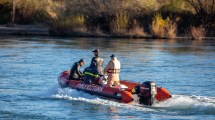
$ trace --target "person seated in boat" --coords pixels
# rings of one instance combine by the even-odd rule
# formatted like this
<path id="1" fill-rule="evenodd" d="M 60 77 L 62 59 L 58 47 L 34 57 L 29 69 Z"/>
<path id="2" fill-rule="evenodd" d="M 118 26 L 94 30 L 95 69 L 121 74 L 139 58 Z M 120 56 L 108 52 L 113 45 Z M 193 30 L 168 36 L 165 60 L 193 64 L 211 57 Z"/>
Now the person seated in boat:
<path id="1" fill-rule="evenodd" d="M 104 70 L 104 75 L 107 74 L 108 74 L 108 76 L 107 81 L 108 79 L 107 86 L 108 86 L 110 87 L 114 85 L 115 86 L 119 86 L 120 84 L 119 79 L 120 67 L 120 65 L 121 67 L 120 62 L 114 54 L 113 54 L 109 57 L 111 57 L 111 61 L 109 61 L 109 62 L 105 69 Z"/>
<path id="2" fill-rule="evenodd" d="M 99 84 L 99 72 L 96 67 L 96 63 L 94 62 L 92 62 L 90 66 L 86 68 L 85 67 L 83 74 L 84 72 L 84 83 L 87 84 Z"/>
<path id="3" fill-rule="evenodd" d="M 104 60 L 99 56 L 100 50 L 96 49 L 93 51 L 91 52 L 93 52 L 95 57 L 92 58 L 91 63 L 91 65 L 94 61 L 96 63 L 96 67 L 99 73 L 99 75 L 103 75 L 103 66 Z"/>
<path id="4" fill-rule="evenodd" d="M 74 63 L 70 71 L 69 80 L 82 80 L 83 78 L 83 74 L 80 70 L 80 69 L 85 63 L 83 59 L 78 60 L 80 61 Z"/>

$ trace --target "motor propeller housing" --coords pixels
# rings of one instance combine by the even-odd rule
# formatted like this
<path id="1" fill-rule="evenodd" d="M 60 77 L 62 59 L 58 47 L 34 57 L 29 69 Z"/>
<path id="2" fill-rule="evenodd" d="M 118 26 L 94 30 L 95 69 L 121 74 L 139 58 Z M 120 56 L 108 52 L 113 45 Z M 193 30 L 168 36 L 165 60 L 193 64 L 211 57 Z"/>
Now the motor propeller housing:
<path id="1" fill-rule="evenodd" d="M 148 105 L 152 106 L 151 105 L 156 101 L 157 89 L 155 82 L 149 81 L 145 82 L 144 82 L 140 85 L 135 87 L 136 94 L 138 94 L 139 98 L 140 105 L 141 104 Z"/>

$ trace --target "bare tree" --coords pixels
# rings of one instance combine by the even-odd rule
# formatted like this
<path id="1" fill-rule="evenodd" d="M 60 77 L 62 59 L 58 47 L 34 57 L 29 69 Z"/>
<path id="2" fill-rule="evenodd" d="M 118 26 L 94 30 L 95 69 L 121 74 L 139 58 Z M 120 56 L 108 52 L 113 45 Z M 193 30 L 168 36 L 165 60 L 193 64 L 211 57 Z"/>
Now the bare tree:
<path id="1" fill-rule="evenodd" d="M 199 19 L 201 23 L 202 24 L 203 24 L 208 28 L 212 27 L 211 26 L 211 22 L 212 24 L 215 20 L 215 0 L 184 0 L 192 6 L 195 11 L 197 16 Z"/>

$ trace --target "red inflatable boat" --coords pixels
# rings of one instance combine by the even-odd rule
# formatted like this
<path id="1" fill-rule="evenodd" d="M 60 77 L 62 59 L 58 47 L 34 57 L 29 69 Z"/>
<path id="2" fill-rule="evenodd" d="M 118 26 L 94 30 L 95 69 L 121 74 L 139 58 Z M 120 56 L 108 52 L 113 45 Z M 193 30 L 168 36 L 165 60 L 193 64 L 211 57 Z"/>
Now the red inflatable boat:
<path id="1" fill-rule="evenodd" d="M 141 84 L 139 83 L 126 81 L 122 80 L 120 81 L 121 85 L 120 87 L 108 87 L 100 85 L 90 84 L 85 84 L 81 81 L 73 80 L 68 80 L 68 78 L 70 71 L 63 71 L 58 78 L 58 81 L 61 87 L 71 87 L 69 88 L 80 90 L 88 93 L 97 95 L 105 97 L 119 102 L 130 103 L 134 102 L 140 104 L 147 105 L 151 105 L 154 103 L 164 101 L 170 98 L 171 98 L 171 94 L 164 88 L 156 86 L 156 84 L 155 83 L 150 81 L 144 82 Z"/>

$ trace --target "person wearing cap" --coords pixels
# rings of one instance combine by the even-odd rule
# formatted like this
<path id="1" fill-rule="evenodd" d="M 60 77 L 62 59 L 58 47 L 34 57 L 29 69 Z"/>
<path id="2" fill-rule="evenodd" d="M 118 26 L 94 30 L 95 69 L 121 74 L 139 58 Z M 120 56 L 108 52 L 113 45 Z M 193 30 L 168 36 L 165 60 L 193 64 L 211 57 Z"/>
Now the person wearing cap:
<path id="1" fill-rule="evenodd" d="M 95 57 L 92 58 L 91 63 L 91 65 L 94 61 L 96 63 L 96 67 L 99 72 L 99 75 L 103 75 L 103 66 L 104 60 L 99 56 L 100 50 L 96 49 L 93 51 L 91 52 L 93 52 Z"/>
<path id="2" fill-rule="evenodd" d="M 120 62 L 114 54 L 113 54 L 109 57 L 111 57 L 111 61 L 109 61 L 109 62 L 105 69 L 104 70 L 104 75 L 107 74 L 108 74 L 108 79 L 107 77 L 108 83 L 107 81 L 107 86 L 111 87 L 112 85 L 117 86 L 121 85 L 120 84 L 119 80 L 120 66 L 121 68 Z"/>
<path id="3" fill-rule="evenodd" d="M 83 59 L 78 60 L 80 61 L 74 63 L 70 71 L 69 80 L 81 80 L 83 78 L 83 74 L 80 70 L 80 69 L 85 63 Z"/>
<path id="4" fill-rule="evenodd" d="M 87 84 L 99 84 L 99 73 L 96 67 L 96 63 L 95 62 L 91 63 L 91 65 L 89 67 L 85 68 L 83 74 L 84 72 L 84 83 Z"/>

